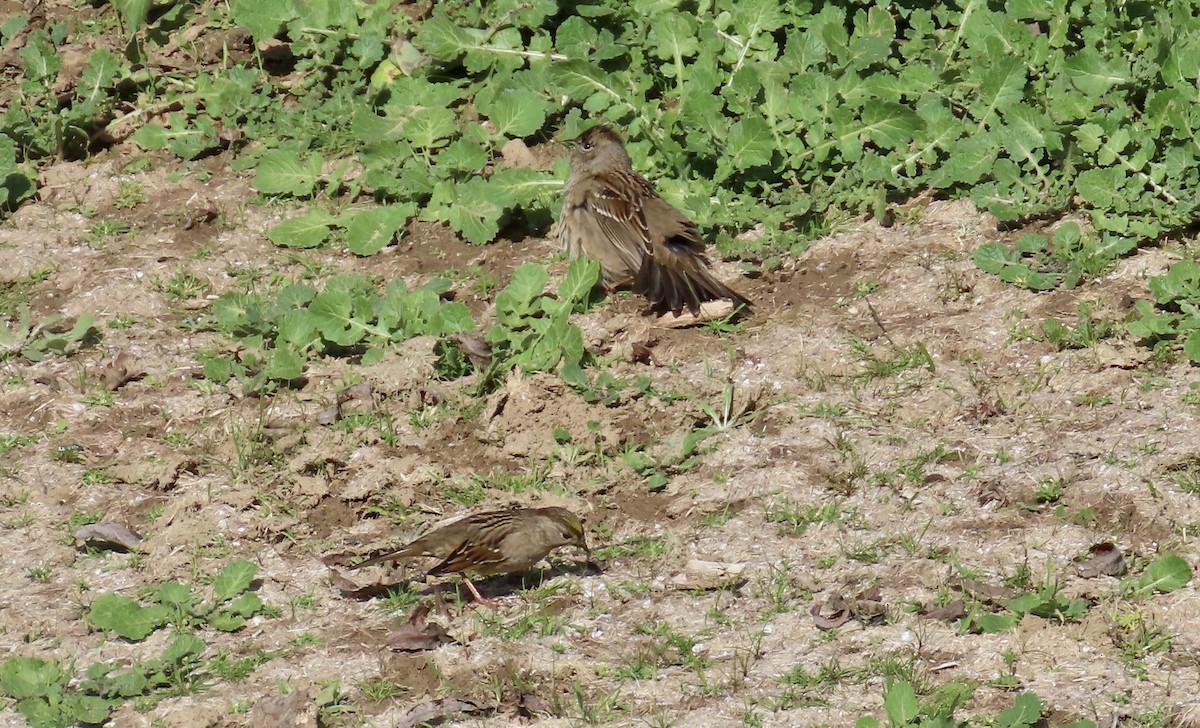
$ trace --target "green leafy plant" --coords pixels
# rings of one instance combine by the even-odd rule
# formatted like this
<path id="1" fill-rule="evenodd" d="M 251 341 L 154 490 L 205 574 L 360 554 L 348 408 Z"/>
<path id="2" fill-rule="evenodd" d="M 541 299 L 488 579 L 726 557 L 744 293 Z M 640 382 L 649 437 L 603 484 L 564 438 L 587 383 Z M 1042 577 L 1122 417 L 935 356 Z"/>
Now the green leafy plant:
<path id="1" fill-rule="evenodd" d="M 16 146 L 13 140 L 7 136 L 0 134 L 0 211 L 12 209 L 35 193 L 35 181 L 17 164 Z"/>
<path id="2" fill-rule="evenodd" d="M 1143 340 L 1157 349 L 1164 349 L 1178 345 L 1193 363 L 1200 363 L 1200 264 L 1192 260 L 1184 260 L 1172 264 L 1165 275 L 1151 278 L 1148 286 L 1154 297 L 1153 301 L 1143 299 L 1135 302 L 1136 319 L 1129 321 L 1128 330 L 1131 335 Z"/>
<path id="3" fill-rule="evenodd" d="M 211 598 L 204 602 L 186 585 L 179 582 L 166 582 L 152 589 L 145 597 L 151 603 L 145 607 L 130 597 L 114 594 L 104 594 L 94 600 L 88 611 L 88 621 L 99 629 L 114 632 L 124 638 L 136 641 L 144 639 L 155 630 L 167 624 L 174 624 L 179 626 L 207 624 L 219 630 L 231 632 L 240 629 L 247 619 L 266 610 L 266 606 L 257 594 L 248 590 L 257 571 L 256 566 L 244 560 L 236 560 L 226 565 L 213 580 Z"/>
<path id="4" fill-rule="evenodd" d="M 549 277 L 546 268 L 536 264 L 524 264 L 515 271 L 508 286 L 497 295 L 495 305 L 496 322 L 487 329 L 485 339 L 492 348 L 492 358 L 481 384 L 485 390 L 514 367 L 527 373 L 552 370 L 561 365 L 562 377 L 570 383 L 581 387 L 587 382 L 582 370 L 586 357 L 582 335 L 578 327 L 570 323 L 570 314 L 586 310 L 594 301 L 593 291 L 599 279 L 599 265 L 594 261 L 582 258 L 572 262 L 554 297 L 543 292 Z"/>
<path id="5" fill-rule="evenodd" d="M 1100 239 L 1084 234 L 1077 223 L 1067 222 L 1059 226 L 1049 238 L 1038 234 L 1025 234 L 1018 239 L 1013 250 L 1000 243 L 986 243 L 975 250 L 974 261 L 979 268 L 1010 283 L 1034 290 L 1046 290 L 1058 287 L 1074 288 L 1083 280 L 1094 277 L 1108 269 L 1116 258 L 1132 249 L 1135 241 L 1131 238 L 1113 237 Z"/>
<path id="6" fill-rule="evenodd" d="M 24 35 L 17 88 L 0 125 L 21 157 L 9 163 L 0 151 L 0 169 L 54 155 L 81 156 L 129 126 L 136 144 L 189 158 L 232 146 L 238 169 L 256 169 L 256 187 L 265 194 L 302 198 L 369 195 L 394 207 L 359 223 L 315 209 L 272 232 L 281 245 L 313 245 L 341 226 L 367 255 L 411 218 L 446 222 L 472 243 L 489 242 L 508 224 L 544 227 L 561 185 L 563 164 L 518 162 L 510 142 L 537 145 L 551 137 L 570 138 L 596 118 L 627 128 L 634 157 L 667 195 L 716 235 L 722 253 L 762 259 L 791 249 L 830 218 L 864 210 L 881 215 L 893 201 L 930 189 L 943 196 L 967 197 L 1005 222 L 1079 209 L 1093 232 L 1085 236 L 1064 232 L 1009 256 L 989 247 L 980 264 L 1025 286 L 1069 285 L 1108 266 L 1115 256 L 1191 223 L 1200 204 L 1193 96 L 1196 77 L 1191 40 L 1200 22 L 1185 3 L 1164 3 L 1140 14 L 1094 0 L 939 8 L 824 6 L 818 11 L 781 0 L 722 1 L 697 9 L 663 4 L 644 9 L 602 0 L 583 13 L 549 3 L 500 2 L 436 8 L 425 18 L 395 12 L 391 3 L 305 5 L 293 0 L 230 2 L 226 20 L 248 29 L 260 46 L 284 47 L 300 83 L 269 73 L 267 57 L 187 74 L 134 71 L 148 44 L 165 44 L 196 10 L 191 3 L 169 4 L 151 17 L 148 2 L 117 3 L 130 42 L 123 56 L 96 49 L 70 93 L 55 92 L 68 28 L 57 22 L 30 30 L 28 15 L 15 14 L 0 26 L 0 42 Z M 114 113 L 139 93 L 150 99 L 131 115 Z M 733 235 L 757 223 L 763 233 L 746 242 Z"/>
<path id="7" fill-rule="evenodd" d="M 81 681 L 72 680 L 73 666 L 34 657 L 10 657 L 0 665 L 0 692 L 15 700 L 18 712 L 35 728 L 63 728 L 76 725 L 105 723 L 113 709 L 127 699 L 144 696 L 182 694 L 202 685 L 204 643 L 193 634 L 182 633 L 175 638 L 159 658 L 146 661 L 135 661 L 126 668 L 117 663 L 96 663 L 88 667 Z"/>
<path id="8" fill-rule="evenodd" d="M 68 326 L 61 325 L 67 320 L 63 315 L 55 314 L 35 322 L 31 319 L 30 309 L 26 306 L 21 309 L 18 319 L 11 327 L 0 321 L 0 362 L 19 355 L 30 361 L 41 361 L 52 355 L 69 356 L 83 347 L 98 341 L 99 333 L 95 326 L 95 317 L 88 314 L 81 316 Z"/>
<path id="9" fill-rule="evenodd" d="M 1093 316 L 1092 305 L 1084 301 L 1077 306 L 1077 324 L 1072 328 L 1052 318 L 1046 318 L 1043 322 L 1043 332 L 1047 341 L 1060 350 L 1067 349 L 1086 348 L 1117 334 L 1117 324 L 1110 320 Z"/>
<path id="10" fill-rule="evenodd" d="M 1155 592 L 1167 593 L 1181 588 L 1191 581 L 1193 572 L 1187 561 L 1175 554 L 1163 554 L 1152 562 L 1140 576 L 1127 580 L 1123 585 L 1123 591 L 1137 595 L 1147 596 Z"/>
<path id="11" fill-rule="evenodd" d="M 381 296 L 364 276 L 347 275 L 329 279 L 322 291 L 300 284 L 287 285 L 272 299 L 260 294 L 224 294 L 214 302 L 211 326 L 239 342 L 240 355 L 210 355 L 203 360 L 206 378 L 223 383 L 235 376 L 249 392 L 258 390 L 270 381 L 287 382 L 302 377 L 306 360 L 321 355 L 361 354 L 364 365 L 379 360 L 386 345 L 420 335 L 445 335 L 470 331 L 474 327 L 468 311 L 463 303 L 442 301 L 440 295 L 449 285 L 441 278 L 408 292 L 402 280 L 392 283 Z"/>
<path id="12" fill-rule="evenodd" d="M 927 701 L 919 701 L 911 683 L 899 680 L 888 687 L 884 696 L 884 710 L 887 717 L 887 724 L 893 728 L 958 728 L 978 724 L 975 720 L 969 722 L 957 720 L 953 716 L 954 711 L 973 694 L 974 688 L 965 689 L 961 684 L 949 683 L 938 689 Z M 987 724 L 1002 728 L 1032 728 L 1041 725 L 1045 706 L 1035 693 L 1022 693 L 1015 698 L 1013 705 L 990 719 Z M 880 728 L 879 720 L 870 716 L 864 716 L 855 722 L 855 728 Z M 1072 722 L 1063 728 L 1095 728 L 1095 723 L 1088 720 Z"/>
<path id="13" fill-rule="evenodd" d="M 111 702 L 97 696 L 83 694 L 71 687 L 71 669 L 56 661 L 49 661 L 33 657 L 9 657 L 0 667 L 0 691 L 16 701 L 16 709 L 34 728 L 56 728 L 84 723 L 99 724 L 106 720 L 113 706 Z"/>
<path id="14" fill-rule="evenodd" d="M 1070 599 L 1061 594 L 1059 583 L 1048 577 L 1046 582 L 1040 590 L 1008 599 L 1003 603 L 1008 613 L 973 612 L 962 622 L 962 629 L 988 634 L 1004 632 L 1015 629 L 1023 617 L 1028 614 L 1061 622 L 1074 621 L 1082 618 L 1091 605 L 1085 598 Z"/>

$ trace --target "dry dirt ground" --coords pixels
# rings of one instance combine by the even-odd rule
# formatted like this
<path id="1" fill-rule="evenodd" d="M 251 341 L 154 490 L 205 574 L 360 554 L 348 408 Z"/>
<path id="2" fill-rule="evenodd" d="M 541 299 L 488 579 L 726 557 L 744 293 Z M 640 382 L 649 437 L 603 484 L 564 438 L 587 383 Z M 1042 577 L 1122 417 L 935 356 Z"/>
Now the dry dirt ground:
<path id="1" fill-rule="evenodd" d="M 339 358 L 310 362 L 303 387 L 255 398 L 203 378 L 201 352 L 235 353 L 236 342 L 196 326 L 220 294 L 356 272 L 415 285 L 447 274 L 478 322 L 486 322 L 495 293 L 522 262 L 547 263 L 555 285 L 566 269 L 553 243 L 539 237 L 470 247 L 445 228 L 413 224 L 401 242 L 367 259 L 333 248 L 299 254 L 272 246 L 265 231 L 299 210 L 263 203 L 224 155 L 186 164 L 124 144 L 87 163 L 58 163 L 42 170 L 38 198 L 0 222 L 0 304 L 9 312 L 28 304 L 32 317 L 96 315 L 101 336 L 78 353 L 34 363 L 9 355 L 0 367 L 0 656 L 26 655 L 72 663 L 77 676 L 95 662 L 155 659 L 175 636 L 169 627 L 131 643 L 88 627 L 87 607 L 104 593 L 136 596 L 171 579 L 202 586 L 232 559 L 258 565 L 254 589 L 272 610 L 233 634 L 196 627 L 206 645 L 201 668 L 175 692 L 118 707 L 113 726 L 417 725 L 426 720 L 461 726 L 848 726 L 864 714 L 882 717 L 885 683 L 909 680 L 923 697 L 948 684 L 976 687 L 955 717 L 987 724 L 1026 690 L 1041 697 L 1051 726 L 1088 718 L 1100 726 L 1197 725 L 1200 715 L 1200 604 L 1191 585 L 1168 593 L 1132 595 L 1126 586 L 1159 554 L 1174 553 L 1197 565 L 1195 534 L 1200 524 L 1200 373 L 1119 337 L 1060 351 L 1040 334 L 1047 316 L 1074 326 L 1081 301 L 1100 317 L 1121 320 L 1177 255 L 1170 245 L 1142 250 L 1077 290 L 1038 294 L 1009 286 L 975 268 L 970 255 L 981 243 L 1017 237 L 963 203 L 914 204 L 895 227 L 860 222 L 812 244 L 802 256 L 751 278 L 728 262 L 718 272 L 757 303 L 735 330 L 655 329 L 633 297 L 617 296 L 575 320 L 613 384 L 601 401 L 589 401 L 555 374 L 513 375 L 494 395 L 473 397 L 474 380 L 436 381 L 432 339 L 405 341 L 372 367 Z M 491 610 L 459 599 L 452 578 L 427 582 L 382 571 L 344 572 L 344 557 L 400 542 L 467 508 L 561 504 L 585 516 L 598 565 L 561 552 L 538 574 L 481 584 L 501 605 Z M 1089 604 L 1080 619 L 1026 617 L 1012 631 L 984 634 L 954 619 L 956 601 L 975 613 L 1002 612 L 1005 598 L 1040 591 Z M 146 537 L 141 555 L 79 548 L 71 524 L 93 519 L 126 525 Z M 1131 576 L 1084 576 L 1075 561 L 1103 542 L 1122 552 Z M 340 392 L 359 384 L 359 417 L 323 425 Z M 685 437 L 703 426 L 714 432 L 685 457 Z M 10 701 L 0 704 L 0 724 L 23 725 Z M 426 632 L 403 633 L 428 608 Z M 389 597 L 374 587 L 399 581 Z"/>
<path id="2" fill-rule="evenodd" d="M 589 348 L 612 362 L 605 370 L 625 382 L 614 402 L 588 403 L 553 374 L 516 377 L 480 404 L 464 382 L 433 382 L 430 340 L 411 340 L 373 367 L 342 360 L 315 361 L 303 388 L 259 399 L 204 381 L 196 354 L 233 347 L 229 340 L 187 327 L 219 295 L 257 272 L 259 284 L 348 270 L 416 284 L 445 269 L 461 270 L 455 293 L 485 319 L 490 295 L 522 261 L 548 262 L 555 277 L 565 270 L 551 243 L 537 238 L 470 248 L 442 229 L 414 226 L 401 243 L 367 260 L 331 249 L 298 256 L 271 246 L 263 231 L 293 211 L 248 203 L 253 191 L 217 157 L 188 169 L 161 157 L 130 173 L 131 150 L 116 148 L 90 164 L 60 164 L 45 171 L 41 200 L 24 206 L 0 227 L 0 277 L 40 315 L 95 313 L 103 338 L 69 358 L 4 363 L 0 435 L 21 439 L 4 453 L 0 497 L 0 633 L 6 653 L 75 660 L 77 673 L 98 660 L 150 659 L 172 638 L 168 628 L 134 644 L 90 630 L 81 615 L 101 593 L 127 594 L 173 579 L 200 584 L 238 556 L 260 566 L 255 589 L 275 611 L 231 635 L 201 628 L 206 657 L 265 659 L 241 680 L 213 674 L 200 690 L 114 713 L 113 726 L 317 725 L 379 725 L 410 724 L 414 705 L 451 725 L 847 726 L 865 713 L 881 716 L 885 679 L 911 679 L 923 693 L 952 680 L 979 686 L 957 717 L 996 716 L 1021 691 L 1034 691 L 1048 706 L 1051 725 L 1084 718 L 1108 725 L 1157 725 L 1193 705 L 1199 690 L 1200 610 L 1192 587 L 1142 598 L 1122 597 L 1119 577 L 1080 577 L 1071 562 L 1097 543 L 1113 541 L 1135 571 L 1163 551 L 1194 559 L 1200 503 L 1185 486 L 1200 449 L 1198 408 L 1182 401 L 1200 377 L 1185 363 L 1162 363 L 1120 338 L 1065 352 L 1028 335 L 1049 315 L 1073 325 L 1078 301 L 1092 300 L 1099 315 L 1121 318 L 1173 255 L 1148 248 L 1076 291 L 1041 294 L 1018 290 L 976 270 L 969 257 L 978 244 L 1011 236 L 964 204 L 933 202 L 890 230 L 868 222 L 815 242 L 803 256 L 739 286 L 758 303 L 739 331 L 651 330 L 635 298 L 619 297 L 578 318 Z M 601 568 L 588 569 L 569 551 L 538 577 L 484 585 L 502 604 L 493 610 L 454 601 L 452 579 L 439 589 L 416 580 L 408 603 L 347 595 L 322 557 L 395 543 L 462 509 L 467 496 L 483 505 L 562 504 L 586 516 Z M 966 598 L 968 607 L 1001 612 L 994 600 L 1051 585 L 1092 605 L 1077 622 L 1027 617 L 1010 633 L 978 634 L 918 610 Z M 73 513 L 126 524 L 147 537 L 144 556 L 78 550 L 67 528 Z M 359 428 L 323 426 L 316 418 L 358 376 L 371 387 L 379 416 Z M 393 652 L 387 640 L 412 615 L 414 598 L 451 639 L 433 650 Z M 734 395 L 731 420 L 684 462 L 682 437 L 708 420 L 701 404 L 719 409 L 728 386 Z M 656 491 L 620 457 L 641 447 L 669 475 Z M 117 357 L 143 376 L 110 390 L 104 372 Z M 185 301 L 169 294 L 182 272 L 203 284 Z M 101 221 L 126 222 L 129 232 L 96 239 Z M 449 715 L 442 699 L 470 701 L 476 709 Z M 693 560 L 721 563 L 727 574 L 697 573 Z M 633 345 L 650 341 L 652 358 L 634 361 Z M 1038 488 L 1060 488 L 1059 499 L 1037 499 Z M 852 618 L 837 623 L 839 595 Z M 354 572 L 358 584 L 389 577 Z M 21 724 L 10 705 L 0 720 Z"/>

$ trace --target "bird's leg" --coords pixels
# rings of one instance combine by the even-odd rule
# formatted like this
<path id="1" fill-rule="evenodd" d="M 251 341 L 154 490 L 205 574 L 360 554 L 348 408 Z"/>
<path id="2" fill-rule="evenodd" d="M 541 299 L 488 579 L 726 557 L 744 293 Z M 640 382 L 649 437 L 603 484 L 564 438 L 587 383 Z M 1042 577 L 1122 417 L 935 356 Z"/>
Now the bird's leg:
<path id="1" fill-rule="evenodd" d="M 481 595 L 468 577 L 464 573 L 461 578 L 476 602 L 482 605 L 494 608 L 498 605 L 498 601 L 486 598 Z"/>
<path id="2" fill-rule="evenodd" d="M 611 296 L 616 291 L 632 284 L 634 278 L 630 276 L 626 276 L 626 277 L 609 282 L 604 283 L 603 287 L 605 294 Z"/>

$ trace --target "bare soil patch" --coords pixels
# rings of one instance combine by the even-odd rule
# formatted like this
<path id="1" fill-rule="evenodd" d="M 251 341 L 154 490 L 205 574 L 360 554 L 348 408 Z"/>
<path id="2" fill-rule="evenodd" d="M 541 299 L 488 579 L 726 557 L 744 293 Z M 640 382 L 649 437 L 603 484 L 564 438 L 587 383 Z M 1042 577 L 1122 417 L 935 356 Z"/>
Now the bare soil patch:
<path id="1" fill-rule="evenodd" d="M 743 287 L 759 304 L 737 333 L 652 329 L 637 300 L 620 296 L 579 319 L 590 350 L 611 360 L 604 370 L 625 383 L 610 401 L 588 402 L 553 374 L 513 376 L 497 394 L 473 403 L 467 382 L 435 382 L 431 340 L 413 339 L 371 368 L 336 359 L 313 364 L 306 387 L 261 400 L 203 384 L 196 352 L 229 344 L 185 324 L 251 270 L 298 278 L 308 270 L 353 271 L 417 283 L 450 270 L 478 319 L 518 263 L 552 257 L 553 243 L 535 238 L 474 249 L 438 227 L 414 226 L 399 245 L 366 260 L 328 249 L 297 256 L 269 245 L 263 231 L 288 211 L 247 204 L 247 183 L 210 162 L 211 175 L 183 174 L 165 159 L 127 174 L 128 150 L 116 150 L 95 162 L 51 167 L 43 200 L 23 207 L 0 230 L 7 285 L 26 285 L 32 271 L 50 271 L 25 293 L 35 313 L 98 314 L 104 339 L 74 357 L 5 364 L 2 433 L 25 439 L 4 454 L 2 519 L 10 537 L 3 561 L 0 620 L 15 652 L 90 662 L 153 655 L 165 637 L 127 645 L 90 632 L 80 615 L 97 595 L 210 575 L 233 556 L 260 564 L 259 594 L 280 612 L 237 633 L 204 635 L 215 655 L 275 655 L 244 677 L 114 716 L 119 725 L 253 725 L 286 685 L 309 697 L 336 680 L 339 701 L 355 711 L 326 721 L 382 724 L 448 694 L 477 706 L 456 724 L 844 725 L 880 709 L 885 674 L 937 685 L 953 679 L 980 683 L 968 709 L 986 715 L 1009 705 L 1015 690 L 1034 690 L 1062 717 L 1110 720 L 1188 705 L 1197 691 L 1195 602 L 1191 589 L 1131 602 L 1117 599 L 1116 579 L 1073 577 L 1070 564 L 1093 544 L 1113 540 L 1135 564 L 1168 550 L 1190 555 L 1198 502 L 1176 485 L 1196 456 L 1197 409 L 1180 401 L 1197 377 L 1187 365 L 1151 362 L 1146 352 L 1119 340 L 1067 352 L 1019 335 L 1048 315 L 1070 320 L 1080 299 L 1119 316 L 1170 257 L 1159 249 L 1129 257 L 1110 275 L 1074 291 L 1040 295 L 1015 289 L 979 272 L 968 258 L 975 246 L 1002 234 L 964 204 L 932 203 L 918 223 L 887 229 L 869 223 L 813 243 L 807 254 Z M 454 642 L 427 653 L 391 653 L 384 641 L 409 616 L 335 590 L 321 556 L 397 542 L 466 505 L 563 504 L 587 516 L 596 546 L 608 552 L 601 574 L 571 566 L 570 556 L 539 577 L 489 586 L 505 605 L 497 612 L 451 603 L 437 613 Z M 963 576 L 994 586 L 1053 583 L 1093 604 L 1080 622 L 1027 617 L 1013 633 L 971 634 L 914 613 L 915 606 L 957 598 Z M 97 514 L 147 535 L 145 557 L 77 552 L 66 529 L 75 514 Z M 390 429 L 321 427 L 315 416 L 359 374 Z M 872 588 L 881 612 L 823 633 L 809 609 Z M 682 456 L 683 437 L 706 418 L 700 403 L 719 408 L 727 386 L 744 418 L 702 442 L 694 462 Z M 673 580 L 695 560 L 743 565 L 742 577 L 715 591 L 680 590 Z M 123 353 L 144 373 L 97 402 L 103 370 Z M 1132 615 L 1171 638 L 1168 649 L 1139 655 L 1127 628 Z M 645 451 L 669 476 L 659 491 L 622 455 Z M 184 272 L 202 282 L 194 297 L 172 299 L 163 283 Z M 122 221 L 129 231 L 97 242 L 95 224 Z M 113 203 L 133 183 L 146 199 L 126 209 Z M 631 360 L 633 344 L 649 342 L 656 365 Z M 1058 501 L 1038 503 L 1039 486 L 1062 482 Z M 447 591 L 415 586 L 415 599 L 444 599 Z M 363 686 L 394 684 L 386 699 L 372 699 Z M 433 389 L 442 408 L 425 421 Z"/>

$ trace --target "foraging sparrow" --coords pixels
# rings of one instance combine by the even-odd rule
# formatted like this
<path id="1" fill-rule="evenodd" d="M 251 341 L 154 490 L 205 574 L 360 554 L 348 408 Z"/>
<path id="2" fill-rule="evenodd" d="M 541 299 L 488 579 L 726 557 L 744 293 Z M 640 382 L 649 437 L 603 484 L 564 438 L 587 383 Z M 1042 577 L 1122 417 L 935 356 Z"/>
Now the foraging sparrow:
<path id="1" fill-rule="evenodd" d="M 489 511 L 473 514 L 436 529 L 401 548 L 371 558 L 350 568 L 356 569 L 388 560 L 418 557 L 434 557 L 442 560 L 426 573 L 433 575 L 459 573 L 468 589 L 477 601 L 487 604 L 491 601 L 483 598 L 467 576 L 467 571 L 480 577 L 526 571 L 556 548 L 571 545 L 579 547 L 590 554 L 582 522 L 575 514 L 561 507 L 546 507 Z"/>
<path id="2" fill-rule="evenodd" d="M 572 259 L 582 254 L 599 261 L 605 285 L 610 290 L 628 283 L 633 291 L 644 295 L 656 311 L 678 311 L 685 307 L 696 316 L 702 302 L 727 298 L 748 308 L 751 301 L 716 279 L 709 271 L 704 242 L 695 224 L 663 199 L 647 180 L 636 173 L 620 138 L 607 126 L 596 126 L 585 132 L 575 141 L 559 224 L 559 241 Z"/>

